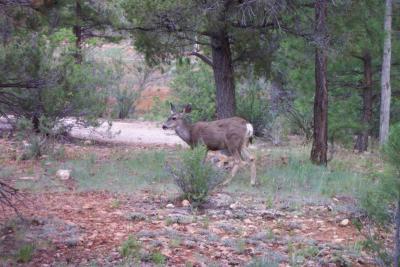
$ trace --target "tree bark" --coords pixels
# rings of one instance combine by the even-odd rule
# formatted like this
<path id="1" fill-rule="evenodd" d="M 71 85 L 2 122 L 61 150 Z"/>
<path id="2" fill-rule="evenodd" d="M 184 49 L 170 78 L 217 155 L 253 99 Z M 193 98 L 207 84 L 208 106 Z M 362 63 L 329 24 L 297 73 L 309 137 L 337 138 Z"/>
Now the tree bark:
<path id="1" fill-rule="evenodd" d="M 235 97 L 234 68 L 233 70 L 231 51 L 229 39 L 225 31 L 220 31 L 217 37 L 211 37 L 212 57 L 212 65 L 213 69 L 216 88 L 216 101 L 217 119 L 229 118 L 235 115 L 236 102 Z"/>
<path id="2" fill-rule="evenodd" d="M 392 0 L 386 0 L 385 9 L 385 18 L 384 27 L 385 35 L 383 57 L 381 79 L 381 96 L 380 119 L 380 125 L 379 140 L 381 146 L 387 141 L 389 133 L 390 110 L 391 88 L 390 82 L 391 60 L 391 48 L 392 14 Z"/>
<path id="3" fill-rule="evenodd" d="M 76 25 L 73 26 L 73 31 L 75 35 L 76 39 L 75 44 L 76 49 L 75 56 L 76 62 L 77 64 L 81 64 L 83 59 L 82 52 L 82 43 L 83 39 L 82 32 L 82 26 L 80 25 L 82 16 L 82 9 L 81 5 L 80 0 L 76 0 L 75 5 L 75 7 Z"/>
<path id="4" fill-rule="evenodd" d="M 315 77 L 316 89 L 314 99 L 314 112 L 313 141 L 311 153 L 311 161 L 316 164 L 321 165 L 327 165 L 327 150 L 328 146 L 327 142 L 328 128 L 328 95 L 327 72 L 327 54 L 328 38 L 326 21 L 327 13 L 328 0 L 316 0 L 315 5 L 315 38 L 317 45 L 315 52 Z"/>
<path id="5" fill-rule="evenodd" d="M 369 51 L 365 51 L 363 56 L 364 80 L 364 86 L 362 94 L 363 102 L 362 126 L 362 130 L 358 135 L 357 140 L 355 145 L 355 149 L 361 152 L 367 151 L 368 147 L 368 140 L 370 132 L 370 127 L 372 116 L 373 95 L 372 86 L 372 74 L 373 76 L 372 67 L 372 60 L 371 55 Z"/>

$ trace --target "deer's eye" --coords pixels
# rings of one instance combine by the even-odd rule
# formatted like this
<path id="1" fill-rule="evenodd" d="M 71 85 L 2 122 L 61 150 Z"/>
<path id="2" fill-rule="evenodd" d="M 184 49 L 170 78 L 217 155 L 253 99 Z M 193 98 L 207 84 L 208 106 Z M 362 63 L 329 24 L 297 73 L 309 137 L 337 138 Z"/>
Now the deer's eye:
<path id="1" fill-rule="evenodd" d="M 172 117 L 172 120 L 176 120 L 176 117 Z"/>

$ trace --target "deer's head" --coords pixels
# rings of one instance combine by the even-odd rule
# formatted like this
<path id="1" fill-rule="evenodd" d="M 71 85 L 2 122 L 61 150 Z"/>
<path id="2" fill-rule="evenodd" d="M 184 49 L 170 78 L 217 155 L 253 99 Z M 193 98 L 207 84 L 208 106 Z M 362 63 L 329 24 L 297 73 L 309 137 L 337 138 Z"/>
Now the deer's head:
<path id="1" fill-rule="evenodd" d="M 163 125 L 162 127 L 164 130 L 167 129 L 171 129 L 175 130 L 178 126 L 182 125 L 182 124 L 184 121 L 185 114 L 190 113 L 192 109 L 190 104 L 185 105 L 183 108 L 184 109 L 178 109 L 171 103 L 170 102 L 171 108 L 171 114 Z"/>

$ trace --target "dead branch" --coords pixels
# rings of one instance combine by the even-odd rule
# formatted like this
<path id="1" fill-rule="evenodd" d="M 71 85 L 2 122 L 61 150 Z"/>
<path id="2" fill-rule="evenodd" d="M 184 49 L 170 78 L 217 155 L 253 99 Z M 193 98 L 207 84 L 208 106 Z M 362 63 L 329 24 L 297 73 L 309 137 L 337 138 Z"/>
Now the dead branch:
<path id="1" fill-rule="evenodd" d="M 0 182 L 0 207 L 4 212 L 6 208 L 10 208 L 20 217 L 22 217 L 17 208 L 15 204 L 20 201 L 22 200 L 19 191 L 15 188 L 1 181 Z"/>

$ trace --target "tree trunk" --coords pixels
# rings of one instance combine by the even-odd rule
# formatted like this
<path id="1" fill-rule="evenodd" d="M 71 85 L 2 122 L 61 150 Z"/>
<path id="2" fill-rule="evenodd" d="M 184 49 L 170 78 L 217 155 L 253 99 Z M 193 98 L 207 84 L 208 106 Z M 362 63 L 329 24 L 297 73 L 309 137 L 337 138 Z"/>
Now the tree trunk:
<path id="1" fill-rule="evenodd" d="M 80 0 L 76 0 L 75 5 L 75 7 L 76 25 L 74 25 L 73 30 L 74 33 L 76 38 L 75 45 L 76 49 L 75 56 L 76 62 L 77 64 L 81 64 L 83 59 L 82 52 L 82 40 L 83 42 L 82 33 L 82 26 L 80 25 L 82 16 L 82 10 Z"/>
<path id="2" fill-rule="evenodd" d="M 32 119 L 33 131 L 36 133 L 40 133 L 40 127 L 39 129 L 40 123 L 40 121 L 37 115 L 33 115 Z"/>
<path id="3" fill-rule="evenodd" d="M 381 96 L 380 119 L 380 127 L 379 140 L 381 146 L 387 141 L 389 133 L 390 108 L 391 88 L 390 81 L 391 59 L 391 39 L 392 17 L 392 0 L 386 0 L 385 9 L 385 19 L 384 26 L 385 36 L 383 56 L 382 70 L 381 77 Z"/>
<path id="4" fill-rule="evenodd" d="M 362 94 L 363 100 L 362 128 L 362 131 L 358 135 L 357 140 L 355 145 L 355 149 L 361 152 L 367 151 L 368 145 L 368 139 L 370 131 L 370 125 L 372 117 L 373 92 L 372 91 L 372 77 L 373 73 L 372 70 L 372 62 L 371 55 L 369 51 L 365 51 L 363 56 L 364 74 L 364 86 Z"/>
<path id="5" fill-rule="evenodd" d="M 235 106 L 236 108 L 235 97 L 234 70 L 233 69 L 231 51 L 230 46 L 229 39 L 225 31 L 221 31 L 218 37 L 212 37 L 211 40 L 213 68 L 215 82 L 216 88 L 216 102 L 217 118 L 220 119 L 227 118 L 231 117 L 235 115 Z"/>
<path id="6" fill-rule="evenodd" d="M 394 241 L 395 245 L 394 258 L 394 267 L 398 267 L 399 266 L 400 248 L 400 200 L 399 198 L 397 205 L 397 207 L 395 217 L 395 222 L 396 226 L 395 233 Z"/>
<path id="7" fill-rule="evenodd" d="M 314 116 L 313 143 L 311 153 L 311 161 L 316 164 L 323 165 L 327 165 L 327 150 L 328 146 L 327 142 L 328 126 L 328 96 L 327 73 L 327 53 L 328 39 L 326 22 L 327 12 L 328 0 L 316 0 L 315 5 L 315 38 L 317 45 L 315 52 L 315 77 L 316 89 L 314 99 Z"/>

